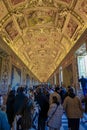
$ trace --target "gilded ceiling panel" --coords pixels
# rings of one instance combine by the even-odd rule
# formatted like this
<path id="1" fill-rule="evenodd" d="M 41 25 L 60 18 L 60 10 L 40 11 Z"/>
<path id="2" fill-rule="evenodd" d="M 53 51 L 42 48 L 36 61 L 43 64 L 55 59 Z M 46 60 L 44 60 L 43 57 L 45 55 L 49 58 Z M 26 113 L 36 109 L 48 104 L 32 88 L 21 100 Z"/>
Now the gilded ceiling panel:
<path id="1" fill-rule="evenodd" d="M 69 3 L 73 0 L 59 0 L 67 3 Z"/>
<path id="2" fill-rule="evenodd" d="M 58 2 L 69 4 L 74 0 L 61 0 L 57 1 L 59 0 L 54 0 L 54 1 L 60 3 Z"/>
<path id="3" fill-rule="evenodd" d="M 38 9 L 40 10 L 32 10 L 28 13 L 30 14 L 27 14 L 27 18 L 29 27 L 31 27 L 37 25 L 37 26 L 40 25 L 46 25 L 44 24 L 54 25 L 56 14 L 57 13 L 53 10 L 49 9 L 44 10 L 40 9 L 42 10 Z"/>
<path id="4" fill-rule="evenodd" d="M 26 0 L 10 0 L 13 5 L 15 5 L 25 1 Z"/>
<path id="5" fill-rule="evenodd" d="M 7 9 L 2 0 L 0 0 L 0 20 L 4 18 L 8 13 Z"/>
<path id="6" fill-rule="evenodd" d="M 72 37 L 76 30 L 78 26 L 78 25 L 74 19 L 70 18 L 70 19 L 67 26 L 66 31 L 69 37 L 72 38 Z"/>
<path id="7" fill-rule="evenodd" d="M 16 27 L 12 19 L 11 21 L 9 21 L 5 27 L 6 28 L 4 28 L 8 35 L 11 39 L 12 40 L 13 40 L 18 36 L 18 32 Z"/>
<path id="8" fill-rule="evenodd" d="M 0 3 L 0 34 L 3 39 L 12 49 L 25 64 L 29 69 L 41 82 L 45 82 L 55 70 L 70 50 L 75 44 L 78 39 L 87 27 L 87 8 L 86 10 L 87 4 L 87 0 L 57 0 L 1 0 Z"/>
<path id="9" fill-rule="evenodd" d="M 24 16 L 19 16 L 15 19 L 17 19 L 17 22 L 21 30 L 24 30 L 26 27 L 27 26 L 25 21 Z"/>
<path id="10" fill-rule="evenodd" d="M 20 37 L 16 42 L 11 45 L 15 47 L 14 48 L 17 50 L 15 51 L 20 51 L 21 49 L 24 45 L 24 43 L 22 39 Z"/>
<path id="11" fill-rule="evenodd" d="M 28 0 L 5 0 L 7 1 L 4 0 L 2 0 L 6 2 L 4 3 L 8 3 L 8 4 L 10 8 L 14 8 L 22 5 L 26 3 L 25 2 Z"/>
<path id="12" fill-rule="evenodd" d="M 81 16 L 86 23 L 87 21 L 87 0 L 82 1 L 82 0 L 81 1 L 79 0 L 75 8 L 75 10 L 80 16 L 80 18 Z M 87 24 L 86 25 L 87 27 Z"/>
<path id="13" fill-rule="evenodd" d="M 61 43 L 65 48 L 66 51 L 69 51 L 69 48 L 70 50 L 72 46 L 72 42 L 71 42 L 65 37 L 63 37 L 61 41 Z M 67 52 L 67 53 L 68 53 L 69 52 Z"/>

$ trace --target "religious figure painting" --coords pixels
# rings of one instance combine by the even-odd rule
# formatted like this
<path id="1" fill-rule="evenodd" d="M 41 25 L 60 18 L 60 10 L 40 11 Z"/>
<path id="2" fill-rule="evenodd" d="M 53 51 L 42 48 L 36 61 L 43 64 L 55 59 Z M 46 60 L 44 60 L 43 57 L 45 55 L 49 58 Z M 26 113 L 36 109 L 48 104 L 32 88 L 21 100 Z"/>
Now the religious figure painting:
<path id="1" fill-rule="evenodd" d="M 87 23 L 87 0 L 79 0 L 76 5 L 75 8 L 75 12 L 77 12 L 77 13 L 81 18 L 82 20 L 83 18 L 83 22 L 84 26 L 86 21 Z"/>
<path id="2" fill-rule="evenodd" d="M 71 17 L 67 26 L 67 33 L 69 36 L 71 38 L 75 32 L 78 26 L 79 25 L 75 22 L 77 21 L 74 21 Z"/>
<path id="3" fill-rule="evenodd" d="M 59 15 L 58 18 L 58 28 L 62 29 L 64 25 L 66 19 L 66 15 L 62 16 Z"/>
<path id="4" fill-rule="evenodd" d="M 0 20 L 6 16 L 8 12 L 2 0 L 0 2 Z"/>
<path id="5" fill-rule="evenodd" d="M 10 21 L 5 27 L 5 29 L 11 39 L 14 40 L 18 34 L 18 32 L 14 23 L 12 22 L 14 21 Z"/>
<path id="6" fill-rule="evenodd" d="M 81 4 L 81 8 L 82 12 L 86 14 L 87 16 L 87 0 L 84 0 Z"/>

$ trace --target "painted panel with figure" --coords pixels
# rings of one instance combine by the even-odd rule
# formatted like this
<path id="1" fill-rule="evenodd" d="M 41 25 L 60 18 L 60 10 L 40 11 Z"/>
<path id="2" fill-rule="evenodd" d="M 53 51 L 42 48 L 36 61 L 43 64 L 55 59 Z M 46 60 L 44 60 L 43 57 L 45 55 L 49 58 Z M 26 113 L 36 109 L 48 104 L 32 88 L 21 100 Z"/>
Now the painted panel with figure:
<path id="1" fill-rule="evenodd" d="M 67 33 L 70 38 L 72 37 L 76 30 L 78 26 L 78 25 L 74 19 L 70 18 L 69 22 L 67 26 Z"/>
<path id="2" fill-rule="evenodd" d="M 0 2 L 0 20 L 6 16 L 8 12 L 7 9 L 4 4 L 2 0 Z"/>
<path id="3" fill-rule="evenodd" d="M 16 89 L 20 86 L 21 82 L 21 70 L 15 66 L 13 64 L 12 66 L 12 70 L 11 81 L 11 85 L 13 89 L 18 90 Z"/>
<path id="4" fill-rule="evenodd" d="M 47 11 L 43 10 L 45 11 L 39 10 L 35 10 L 37 11 L 31 11 L 28 13 L 27 14 L 27 18 L 29 26 L 41 25 L 48 24 L 53 25 L 55 20 L 56 12 L 57 11 L 51 10 L 45 10 Z"/>
<path id="5" fill-rule="evenodd" d="M 18 34 L 18 32 L 15 25 L 14 25 L 13 21 L 10 21 L 5 27 L 5 29 L 11 39 L 14 40 Z"/>

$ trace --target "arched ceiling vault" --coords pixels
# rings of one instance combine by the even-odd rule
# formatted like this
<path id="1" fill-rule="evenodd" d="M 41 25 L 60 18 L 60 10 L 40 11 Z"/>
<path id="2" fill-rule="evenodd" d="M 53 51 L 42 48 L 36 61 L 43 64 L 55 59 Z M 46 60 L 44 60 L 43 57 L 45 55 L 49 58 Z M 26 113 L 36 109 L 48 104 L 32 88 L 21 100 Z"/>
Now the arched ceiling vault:
<path id="1" fill-rule="evenodd" d="M 29 69 L 41 82 L 45 82 L 50 76 L 58 66 L 70 50 L 75 44 L 78 39 L 82 34 L 87 27 L 87 0 L 0 0 L 0 35 L 6 43 L 18 56 L 26 65 Z"/>

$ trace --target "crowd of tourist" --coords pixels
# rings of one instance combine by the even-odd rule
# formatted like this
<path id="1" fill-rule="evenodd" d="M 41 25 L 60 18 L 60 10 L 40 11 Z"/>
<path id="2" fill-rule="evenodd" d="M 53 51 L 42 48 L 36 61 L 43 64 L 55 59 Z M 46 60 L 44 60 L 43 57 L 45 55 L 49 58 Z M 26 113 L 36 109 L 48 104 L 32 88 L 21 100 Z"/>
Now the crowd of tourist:
<path id="1" fill-rule="evenodd" d="M 86 114 L 87 112 L 87 95 L 85 96 L 81 99 L 75 94 L 75 91 L 73 87 L 69 86 L 66 89 L 62 84 L 61 88 L 58 84 L 54 87 L 50 87 L 49 85 L 45 84 L 43 85 L 34 86 L 33 88 L 32 88 L 26 91 L 27 90 L 23 87 L 20 87 L 16 90 L 18 91 L 13 90 L 9 91 L 8 96 L 7 94 L 6 106 L 7 107 L 3 108 L 3 102 L 0 102 L 0 130 L 14 130 L 14 124 L 16 121 L 16 130 L 30 130 L 32 127 L 37 130 L 45 130 L 46 124 L 49 128 L 49 130 L 60 130 L 62 123 L 62 117 L 64 113 L 66 114 L 68 121 L 68 130 L 79 130 L 80 120 L 83 116 L 84 111 Z M 82 105 L 83 101 L 85 104 L 85 110 Z M 1 100 L 1 95 L 0 98 Z"/>

